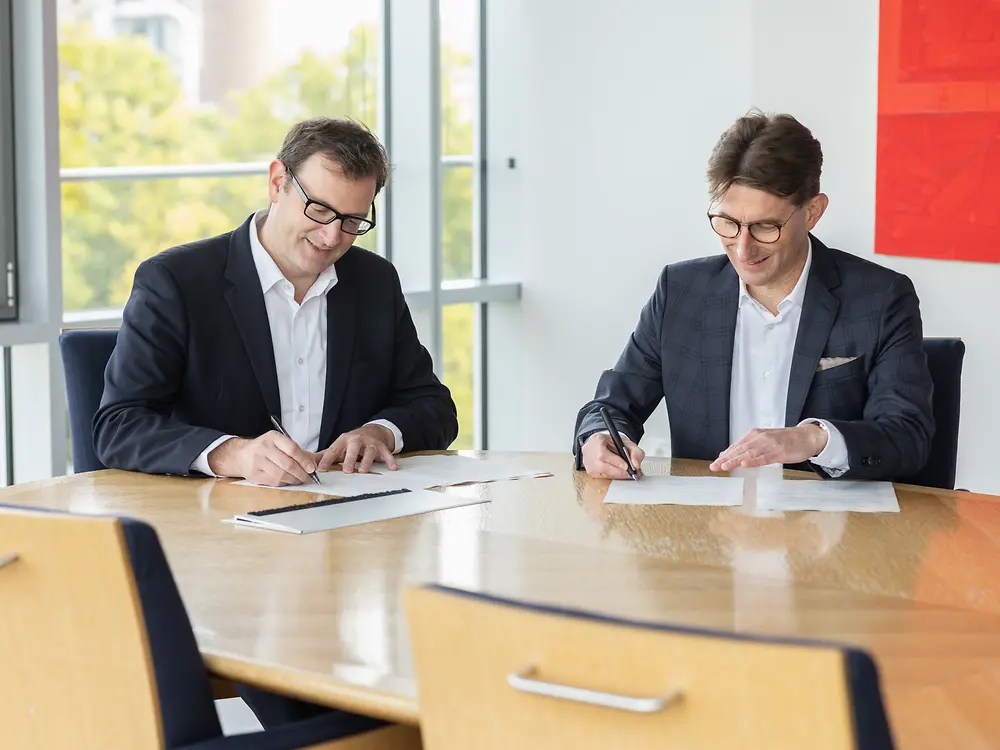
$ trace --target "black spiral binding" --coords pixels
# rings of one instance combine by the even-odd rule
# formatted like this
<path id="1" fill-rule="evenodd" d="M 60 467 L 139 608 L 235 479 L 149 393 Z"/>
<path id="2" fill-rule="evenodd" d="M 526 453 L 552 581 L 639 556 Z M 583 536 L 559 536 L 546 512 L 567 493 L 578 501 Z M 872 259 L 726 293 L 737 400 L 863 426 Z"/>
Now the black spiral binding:
<path id="1" fill-rule="evenodd" d="M 338 498 L 330 498 L 318 501 L 255 511 L 250 511 L 246 515 L 258 517 L 331 505 L 341 504 L 356 501 L 403 494 L 411 492 L 408 488 L 363 494 Z"/>

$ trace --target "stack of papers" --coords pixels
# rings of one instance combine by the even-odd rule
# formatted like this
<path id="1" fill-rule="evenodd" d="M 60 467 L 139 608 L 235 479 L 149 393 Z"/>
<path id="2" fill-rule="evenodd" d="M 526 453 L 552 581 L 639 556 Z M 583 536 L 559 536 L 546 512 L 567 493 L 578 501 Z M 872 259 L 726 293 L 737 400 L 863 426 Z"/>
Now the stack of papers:
<path id="1" fill-rule="evenodd" d="M 426 488 L 450 486 L 467 483 L 479 483 L 536 477 L 551 476 L 550 472 L 538 471 L 514 462 L 501 460 L 482 461 L 461 456 L 449 455 L 434 455 L 403 458 L 397 461 L 398 469 L 393 472 L 379 466 L 383 476 L 401 477 L 407 486 Z"/>
<path id="2" fill-rule="evenodd" d="M 245 513 L 226 520 L 231 523 L 294 533 L 308 533 L 486 502 L 487 500 L 427 491 L 428 488 L 552 475 L 548 472 L 540 472 L 514 462 L 502 461 L 482 461 L 454 455 L 434 455 L 399 459 L 397 471 L 391 471 L 382 465 L 376 465 L 376 473 L 346 473 L 335 471 L 318 473 L 320 485 L 313 483 L 280 487 L 270 489 L 340 497 L 334 500 L 322 499 L 275 509 Z M 242 486 L 260 486 L 245 480 L 232 484 Z"/>
<path id="3" fill-rule="evenodd" d="M 301 534 L 432 512 L 460 506 L 476 504 L 485 501 L 423 490 L 399 489 L 344 498 L 328 499 L 281 508 L 238 515 L 228 521 L 237 525 Z"/>
<path id="4" fill-rule="evenodd" d="M 821 480 L 760 480 L 757 485 L 757 497 L 756 506 L 758 510 L 795 511 L 888 512 L 900 512 L 895 490 L 890 482 L 876 482 Z"/>
<path id="5" fill-rule="evenodd" d="M 742 506 L 745 496 L 756 495 L 756 502 L 747 503 L 750 508 L 762 511 L 888 512 L 899 512 L 899 504 L 892 484 L 888 482 L 876 482 L 821 480 L 787 480 L 779 478 L 759 478 L 751 475 L 743 477 L 644 476 L 638 480 L 612 480 L 603 502 L 613 504 L 715 506 Z M 744 480 L 748 484 L 744 493 Z"/>

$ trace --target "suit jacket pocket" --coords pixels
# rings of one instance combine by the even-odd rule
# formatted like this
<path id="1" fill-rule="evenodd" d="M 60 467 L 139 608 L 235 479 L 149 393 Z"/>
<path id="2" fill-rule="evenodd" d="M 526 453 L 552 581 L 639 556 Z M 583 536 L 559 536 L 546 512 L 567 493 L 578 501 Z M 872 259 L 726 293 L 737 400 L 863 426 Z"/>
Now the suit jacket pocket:
<path id="1" fill-rule="evenodd" d="M 865 357 L 859 356 L 849 362 L 818 371 L 814 375 L 812 383 L 814 388 L 859 378 L 866 378 Z"/>
<path id="2" fill-rule="evenodd" d="M 851 420 L 861 418 L 867 397 L 867 373 L 862 356 L 852 362 L 815 373 L 812 382 L 803 413 L 811 417 Z"/>

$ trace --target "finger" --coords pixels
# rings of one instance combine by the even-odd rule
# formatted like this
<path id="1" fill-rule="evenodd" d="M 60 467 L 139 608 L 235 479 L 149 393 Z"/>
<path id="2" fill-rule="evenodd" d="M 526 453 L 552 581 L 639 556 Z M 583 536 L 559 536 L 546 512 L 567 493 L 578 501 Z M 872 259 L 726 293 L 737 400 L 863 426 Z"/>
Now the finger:
<path id="1" fill-rule="evenodd" d="M 342 462 L 345 456 L 346 446 L 349 440 L 346 435 L 340 435 L 323 453 L 323 459 L 327 462 L 321 465 L 321 470 L 328 470 L 333 464 Z"/>
<path id="2" fill-rule="evenodd" d="M 738 467 L 748 467 L 748 462 L 754 461 L 761 455 L 761 451 L 753 447 L 748 447 L 741 453 L 733 456 L 722 462 L 722 470 L 729 471 Z"/>
<path id="3" fill-rule="evenodd" d="M 742 460 L 741 465 L 744 468 L 755 468 L 765 466 L 776 463 L 779 463 L 772 455 L 762 455 L 752 458 L 746 458 Z"/>
<path id="4" fill-rule="evenodd" d="M 604 463 L 612 466 L 623 472 L 627 471 L 627 465 L 625 461 L 617 452 L 614 448 L 603 444 L 596 457 L 596 464 Z"/>
<path id="5" fill-rule="evenodd" d="M 269 456 L 263 456 L 255 471 L 258 476 L 254 481 L 258 484 L 276 487 L 289 485 L 302 484 L 304 480 L 299 479 L 286 470 Z M 287 456 L 281 460 L 290 461 Z M 279 453 L 275 455 L 284 455 Z"/>
<path id="6" fill-rule="evenodd" d="M 746 450 L 748 446 L 755 437 L 753 431 L 739 440 L 730 445 L 727 449 L 720 453 L 716 460 L 710 465 L 710 469 L 714 471 L 723 470 L 723 464 L 737 456 L 742 455 Z"/>
<path id="7" fill-rule="evenodd" d="M 277 469 L 268 471 L 269 475 L 283 484 L 300 484 L 312 481 L 310 475 L 301 464 L 292 457 L 282 451 L 275 446 L 268 452 L 264 454 L 264 459 Z"/>
<path id="8" fill-rule="evenodd" d="M 785 458 L 781 449 L 778 445 L 771 443 L 758 443 L 741 459 L 741 465 L 745 468 L 752 468 L 779 463 L 783 463 Z"/>
<path id="9" fill-rule="evenodd" d="M 626 447 L 629 451 L 629 455 L 633 466 L 638 474 L 641 475 L 641 465 L 646 455 L 643 450 L 633 443 L 626 441 L 625 443 Z"/>
<path id="10" fill-rule="evenodd" d="M 596 475 L 600 478 L 618 480 L 631 479 L 624 465 L 620 466 L 607 462 L 600 462 L 596 467 L 598 474 Z"/>
<path id="11" fill-rule="evenodd" d="M 361 439 L 356 436 L 352 436 L 347 442 L 345 450 L 345 455 L 343 463 L 343 471 L 348 474 L 354 473 L 356 469 L 356 464 L 358 460 L 362 445 Z"/>
<path id="12" fill-rule="evenodd" d="M 336 455 L 332 446 L 324 451 L 313 454 L 317 465 L 317 471 L 324 472 L 330 470 L 333 464 L 337 463 L 336 459 Z"/>
<path id="13" fill-rule="evenodd" d="M 273 441 L 273 445 L 280 451 L 291 458 L 297 465 L 304 469 L 308 479 L 308 474 L 316 470 L 316 463 L 312 455 L 303 450 L 294 440 L 279 433 L 275 433 Z"/>
<path id="14" fill-rule="evenodd" d="M 361 473 L 370 473 L 374 460 L 377 454 L 377 449 L 375 445 L 369 444 L 364 447 L 358 471 Z"/>
<path id="15" fill-rule="evenodd" d="M 379 454 L 378 459 L 387 466 L 388 469 L 393 471 L 398 469 L 398 465 L 394 455 L 386 445 L 379 445 Z"/>
<path id="16" fill-rule="evenodd" d="M 584 468 L 589 476 L 593 478 L 606 479 L 628 477 L 624 469 L 612 465 L 600 459 L 593 455 L 584 457 Z"/>

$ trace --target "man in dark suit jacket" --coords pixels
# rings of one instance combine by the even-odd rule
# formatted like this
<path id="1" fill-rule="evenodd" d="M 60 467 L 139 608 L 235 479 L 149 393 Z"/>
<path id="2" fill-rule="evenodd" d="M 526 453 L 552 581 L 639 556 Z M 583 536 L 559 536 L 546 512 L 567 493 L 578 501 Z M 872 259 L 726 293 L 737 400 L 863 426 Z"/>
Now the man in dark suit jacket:
<path id="1" fill-rule="evenodd" d="M 396 469 L 394 455 L 404 447 L 409 451 L 447 448 L 457 435 L 456 408 L 447 388 L 436 379 L 429 354 L 420 344 L 393 265 L 352 243 L 375 226 L 374 198 L 386 182 L 388 166 L 384 148 L 368 130 L 353 121 L 318 118 L 293 126 L 269 172 L 269 209 L 255 213 L 232 232 L 165 251 L 139 265 L 113 354 L 106 369 L 104 398 L 93 423 L 96 454 L 109 467 L 157 473 L 244 477 L 258 483 L 277 485 L 310 482 L 309 473 L 342 461 L 346 472 L 370 470 L 375 460 Z M 327 713 L 328 709 L 240 685 L 238 690 L 265 727 Z M 288 436 L 273 429 L 271 417 L 279 418 Z"/>
<path id="2" fill-rule="evenodd" d="M 934 428 L 931 406 L 932 385 L 923 349 L 918 297 L 908 277 L 825 245 L 810 234 L 829 203 L 819 189 L 822 155 L 818 141 L 795 118 L 751 113 L 727 130 L 716 145 L 707 170 L 714 204 L 708 217 L 727 254 L 666 266 L 617 364 L 600 377 L 595 396 L 578 414 L 574 444 L 578 467 L 597 477 L 627 478 L 625 461 L 617 455 L 598 410 L 607 407 L 635 463 L 642 462 L 642 426 L 662 398 L 666 400 L 674 457 L 709 460 L 713 471 L 777 464 L 809 466 L 825 477 L 888 479 L 915 474 L 927 460 Z"/>
<path id="3" fill-rule="evenodd" d="M 269 172 L 269 209 L 254 214 L 233 232 L 167 250 L 139 265 L 114 352 L 106 370 L 104 397 L 94 423 L 95 452 L 108 467 L 156 473 L 232 476 L 272 485 L 309 482 L 309 472 L 343 461 L 345 471 L 368 471 L 376 460 L 395 468 L 395 452 L 446 448 L 457 435 L 456 408 L 448 390 L 435 377 L 427 350 L 419 343 L 395 268 L 383 258 L 351 245 L 375 223 L 374 197 L 386 181 L 388 159 L 373 134 L 352 121 L 322 118 L 301 123 L 291 130 Z M 273 429 L 271 417 L 280 418 L 289 438 Z"/>

